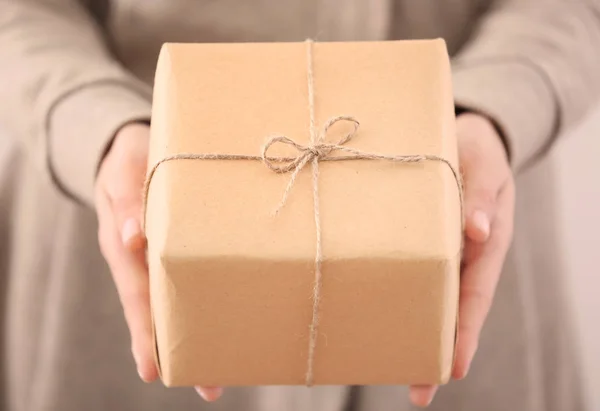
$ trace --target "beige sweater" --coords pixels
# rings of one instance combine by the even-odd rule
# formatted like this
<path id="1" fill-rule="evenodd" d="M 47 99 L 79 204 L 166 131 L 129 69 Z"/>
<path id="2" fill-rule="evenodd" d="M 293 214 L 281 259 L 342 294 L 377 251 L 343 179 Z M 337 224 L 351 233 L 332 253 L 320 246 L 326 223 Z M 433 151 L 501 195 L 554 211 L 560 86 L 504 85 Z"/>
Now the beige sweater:
<path id="1" fill-rule="evenodd" d="M 563 131 L 581 118 L 600 94 L 600 2 L 596 0 L 23 0 L 0 0 L 0 125 L 17 144 L 18 152 L 0 167 L 0 410 L 25 411 L 204 409 L 190 392 L 143 385 L 136 377 L 129 351 L 129 343 L 117 298 L 97 247 L 95 218 L 92 211 L 94 178 L 100 159 L 116 130 L 129 121 L 150 118 L 151 81 L 159 47 L 163 41 L 292 41 L 310 37 L 319 40 L 370 40 L 392 38 L 445 38 L 454 57 L 454 88 L 457 104 L 486 114 L 496 121 L 505 136 L 515 171 L 536 163 L 536 170 L 518 179 L 519 195 L 515 249 L 511 252 L 470 378 L 466 382 L 450 384 L 437 398 L 433 410 L 582 410 L 568 329 L 568 309 L 562 289 L 551 202 L 538 203 L 551 189 L 549 170 L 539 160 Z M 401 410 L 406 396 L 392 388 L 349 390 L 340 386 L 313 390 L 275 388 L 231 391 L 215 409 L 280 410 L 339 410 L 349 403 L 356 409 Z"/>

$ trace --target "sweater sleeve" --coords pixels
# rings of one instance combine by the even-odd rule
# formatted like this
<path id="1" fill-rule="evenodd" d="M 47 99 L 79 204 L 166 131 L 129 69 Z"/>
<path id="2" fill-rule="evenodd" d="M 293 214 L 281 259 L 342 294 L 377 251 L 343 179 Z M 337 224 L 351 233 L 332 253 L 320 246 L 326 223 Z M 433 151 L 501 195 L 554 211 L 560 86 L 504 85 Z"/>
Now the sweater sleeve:
<path id="1" fill-rule="evenodd" d="M 116 131 L 123 125 L 132 121 L 149 119 L 151 110 L 151 90 L 128 73 L 109 52 L 99 27 L 77 0 L 0 0 L 0 123 L 22 146 L 31 159 L 35 161 L 43 174 L 68 195 L 89 205 L 93 205 L 93 185 L 99 162 Z"/>
<path id="2" fill-rule="evenodd" d="M 496 2 L 484 16 L 471 39 L 453 61 L 453 75 L 455 98 L 457 107 L 481 113 L 491 118 L 500 129 L 505 139 L 513 167 L 517 170 L 534 161 L 551 147 L 557 136 L 580 119 L 595 104 L 600 92 L 600 0 L 502 0 Z"/>

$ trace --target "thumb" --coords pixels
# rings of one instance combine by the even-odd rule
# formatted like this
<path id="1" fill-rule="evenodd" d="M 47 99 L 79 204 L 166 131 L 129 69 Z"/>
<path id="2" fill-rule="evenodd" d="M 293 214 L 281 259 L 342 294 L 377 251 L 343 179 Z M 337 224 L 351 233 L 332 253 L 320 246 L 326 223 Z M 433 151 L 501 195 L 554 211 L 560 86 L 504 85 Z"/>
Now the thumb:
<path id="1" fill-rule="evenodd" d="M 491 222 L 493 221 L 496 209 L 496 199 L 500 185 L 495 183 L 493 179 L 487 178 L 475 172 L 464 172 L 464 179 L 465 219 L 465 234 L 471 240 L 477 242 L 484 242 L 490 237 Z"/>
<path id="2" fill-rule="evenodd" d="M 115 220 L 120 234 L 121 240 L 126 248 L 130 250 L 139 250 L 145 246 L 145 241 L 141 224 L 142 218 L 142 196 L 140 188 L 143 184 L 143 178 L 136 175 L 129 174 L 121 180 L 119 189 L 115 196 L 111 198 L 113 211 L 115 216 Z"/>
<path id="3" fill-rule="evenodd" d="M 145 241 L 139 219 L 133 218 L 129 218 L 121 225 L 121 238 L 124 245 L 127 249 L 132 250 L 137 250 L 142 249 L 145 245 Z"/>
<path id="4" fill-rule="evenodd" d="M 462 115 L 457 120 L 457 128 L 459 140 L 459 153 L 464 185 L 465 234 L 468 239 L 479 243 L 484 242 L 489 238 L 491 225 L 496 213 L 496 204 L 498 195 L 509 174 L 508 164 L 506 160 L 506 153 L 500 137 L 490 122 L 476 115 Z"/>
<path id="5" fill-rule="evenodd" d="M 109 163 L 109 171 L 104 182 L 121 239 L 128 250 L 139 250 L 145 246 L 145 241 L 141 224 L 143 203 L 142 194 L 146 171 L 148 151 L 148 129 L 147 125 L 132 124 L 123 128 L 117 137 L 105 161 Z"/>

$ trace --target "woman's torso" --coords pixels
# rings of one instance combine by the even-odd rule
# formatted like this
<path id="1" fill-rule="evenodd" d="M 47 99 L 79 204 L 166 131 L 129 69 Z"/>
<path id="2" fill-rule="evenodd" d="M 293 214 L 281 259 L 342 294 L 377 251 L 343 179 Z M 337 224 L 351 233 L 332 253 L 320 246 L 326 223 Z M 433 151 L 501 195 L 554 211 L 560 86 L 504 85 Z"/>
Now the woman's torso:
<path id="1" fill-rule="evenodd" d="M 158 51 L 163 42 L 236 42 L 259 41 L 296 41 L 311 38 L 322 41 L 378 40 L 393 38 L 445 38 L 451 53 L 456 52 L 472 31 L 477 18 L 491 4 L 490 0 L 290 0 L 283 1 L 259 0 L 252 1 L 238 0 L 203 1 L 192 0 L 87 0 L 95 5 L 91 9 L 105 28 L 114 51 L 125 65 L 145 81 L 151 81 Z"/>

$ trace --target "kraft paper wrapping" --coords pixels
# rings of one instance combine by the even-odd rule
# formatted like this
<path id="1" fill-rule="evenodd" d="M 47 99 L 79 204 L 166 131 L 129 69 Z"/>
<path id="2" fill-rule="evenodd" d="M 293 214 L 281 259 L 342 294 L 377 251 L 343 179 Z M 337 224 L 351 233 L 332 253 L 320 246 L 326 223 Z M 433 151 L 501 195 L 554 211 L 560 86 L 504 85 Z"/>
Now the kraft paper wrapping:
<path id="1" fill-rule="evenodd" d="M 206 386 L 305 384 L 313 309 L 315 266 L 315 233 L 312 174 L 309 166 L 299 172 L 285 205 L 276 216 L 272 214 L 289 182 L 289 175 L 273 173 L 261 161 L 181 160 L 160 164 L 149 185 L 146 219 L 152 308 L 159 365 L 163 381 L 167 386 L 202 385 Z M 320 162 L 318 183 L 323 260 L 317 337 L 312 364 L 313 384 L 393 384 L 442 383 L 448 381 L 453 357 L 458 297 L 461 236 L 460 195 L 452 169 L 442 162 L 402 163 L 362 160 Z M 150 167 L 166 157 L 182 153 L 208 153 L 258 156 L 268 138 L 279 134 L 307 146 L 310 138 L 307 43 L 273 44 L 167 44 L 162 49 L 156 76 L 150 159 Z M 360 130 L 345 146 L 361 151 L 391 155 L 434 155 L 458 165 L 449 61 L 443 40 L 420 41 L 311 44 L 315 125 L 319 130 L 331 118 L 346 114 L 360 121 Z M 325 138 L 332 144 L 348 133 L 348 124 L 335 124 Z M 294 150 L 279 146 L 272 151 L 280 156 L 296 156 Z"/>

